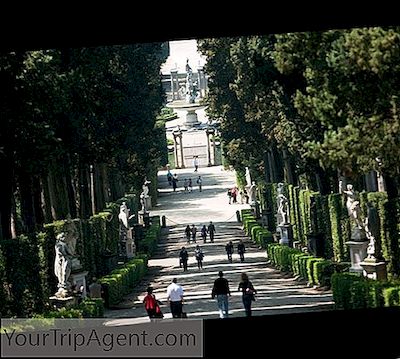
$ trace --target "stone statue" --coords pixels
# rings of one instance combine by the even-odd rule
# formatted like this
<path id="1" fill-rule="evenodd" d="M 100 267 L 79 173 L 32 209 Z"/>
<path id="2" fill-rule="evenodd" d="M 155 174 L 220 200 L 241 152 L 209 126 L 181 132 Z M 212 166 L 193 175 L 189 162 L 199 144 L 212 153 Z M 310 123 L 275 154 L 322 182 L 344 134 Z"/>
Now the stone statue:
<path id="1" fill-rule="evenodd" d="M 127 206 L 126 207 L 126 202 L 123 202 L 121 206 L 120 207 L 120 212 L 118 216 L 120 225 L 120 236 L 121 238 L 124 237 L 126 238 L 126 233 L 129 228 L 128 222 L 129 216 L 129 210 Z"/>
<path id="2" fill-rule="evenodd" d="M 253 181 L 249 189 L 249 201 L 250 205 L 255 204 L 256 200 L 256 183 Z"/>
<path id="3" fill-rule="evenodd" d="M 193 82 L 193 72 L 189 64 L 189 59 L 187 59 L 186 68 L 187 77 L 186 78 L 186 102 L 191 103 L 195 103 L 195 101 L 197 94 L 197 90 L 194 85 Z"/>
<path id="4" fill-rule="evenodd" d="M 379 248 L 376 248 L 376 239 L 379 238 L 380 232 L 380 228 L 379 217 L 376 209 L 371 202 L 367 202 L 367 217 L 364 221 L 364 227 L 366 235 L 369 240 L 367 251 L 368 257 L 366 258 L 373 260 L 377 259 L 377 257 L 381 257 L 381 254 Z"/>
<path id="5" fill-rule="evenodd" d="M 149 197 L 149 189 L 148 184 L 152 183 L 146 179 L 145 180 L 145 181 L 142 187 L 143 193 L 145 198 Z"/>
<path id="6" fill-rule="evenodd" d="M 62 233 L 58 234 L 56 238 L 55 251 L 55 257 L 54 272 L 58 280 L 58 291 L 55 295 L 58 297 L 66 297 L 68 292 L 69 286 L 68 280 L 71 273 L 73 253 L 66 240 L 66 235 L 63 231 Z"/>
<path id="7" fill-rule="evenodd" d="M 288 224 L 289 222 L 288 217 L 289 219 L 288 210 L 288 200 L 286 196 L 284 194 L 284 187 L 283 183 L 279 183 L 278 186 L 277 204 L 278 206 L 278 215 L 277 217 L 278 225 Z"/>
<path id="8" fill-rule="evenodd" d="M 142 192 L 140 195 L 140 202 L 142 207 L 141 210 L 144 213 L 148 212 L 147 211 L 147 201 L 149 197 L 149 189 L 148 184 L 152 183 L 146 179 L 142 187 Z"/>
<path id="9" fill-rule="evenodd" d="M 355 222 L 357 228 L 362 229 L 363 229 L 363 225 L 362 223 L 360 213 L 361 215 L 360 203 L 357 195 L 353 188 L 353 184 L 349 184 L 345 187 L 348 189 L 343 191 L 343 193 L 347 196 L 346 205 L 348 212 L 349 217 Z"/>

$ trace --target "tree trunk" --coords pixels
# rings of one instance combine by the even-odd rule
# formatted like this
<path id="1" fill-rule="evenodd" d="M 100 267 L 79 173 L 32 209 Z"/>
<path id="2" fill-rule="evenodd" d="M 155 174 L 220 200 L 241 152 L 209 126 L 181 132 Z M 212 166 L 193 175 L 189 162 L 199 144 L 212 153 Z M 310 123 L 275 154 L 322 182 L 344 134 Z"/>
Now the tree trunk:
<path id="1" fill-rule="evenodd" d="M 290 157 L 286 149 L 283 149 L 282 152 L 282 156 L 284 164 L 284 178 L 286 182 L 290 184 L 295 185 L 295 180 L 293 174 L 292 166 L 291 162 Z"/>
<path id="2" fill-rule="evenodd" d="M 52 208 L 50 196 L 49 186 L 48 179 L 48 175 L 44 176 L 43 175 L 41 179 L 41 183 L 42 193 L 41 194 L 43 206 L 44 218 L 45 223 L 49 223 L 53 222 L 54 219 L 52 213 Z"/>
<path id="3" fill-rule="evenodd" d="M 90 178 L 88 166 L 80 160 L 79 163 L 79 213 L 81 219 L 88 219 L 92 214 L 90 191 Z"/>
<path id="4" fill-rule="evenodd" d="M 65 179 L 66 189 L 68 200 L 68 204 L 69 214 L 70 214 L 72 218 L 77 218 L 77 210 L 76 193 L 73 181 L 73 176 L 71 175 L 71 171 L 73 171 L 73 167 L 69 155 L 66 155 L 66 157 L 64 163 L 64 169 Z"/>
<path id="5" fill-rule="evenodd" d="M 101 177 L 103 189 L 104 202 L 106 203 L 110 202 L 109 180 L 108 177 L 108 168 L 106 164 L 101 164 Z"/>
<path id="6" fill-rule="evenodd" d="M 268 156 L 269 150 L 267 150 L 264 154 L 264 176 L 266 183 L 270 183 L 271 181 L 270 167 L 269 160 L 269 154 Z"/>
<path id="7" fill-rule="evenodd" d="M 2 175 L 0 177 L 0 239 L 8 239 L 12 238 L 11 231 L 11 219 L 12 207 L 13 185 L 13 170 L 12 161 L 10 161 L 6 158 L 7 159 L 0 159 L 0 167 L 2 171 Z"/>
<path id="8" fill-rule="evenodd" d="M 42 229 L 45 222 L 43 207 L 43 204 L 41 194 L 41 184 L 40 177 L 36 176 L 34 176 L 32 182 L 33 207 L 35 215 L 36 223 L 36 230 Z"/>
<path id="9" fill-rule="evenodd" d="M 389 250 L 392 258 L 392 267 L 391 269 L 393 273 L 399 276 L 400 274 L 400 251 L 399 238 L 398 225 L 397 221 L 399 217 L 399 199 L 398 184 L 395 178 L 390 175 L 383 174 L 384 179 L 387 193 L 388 197 L 387 207 L 386 207 L 388 215 L 386 217 L 390 246 Z"/>
<path id="10" fill-rule="evenodd" d="M 24 233 L 30 234 L 35 232 L 36 228 L 36 220 L 34 208 L 34 204 L 32 186 L 32 179 L 31 175 L 27 173 L 22 169 L 18 175 L 18 179 L 20 200 L 21 212 L 21 217 L 23 225 L 23 229 Z"/>

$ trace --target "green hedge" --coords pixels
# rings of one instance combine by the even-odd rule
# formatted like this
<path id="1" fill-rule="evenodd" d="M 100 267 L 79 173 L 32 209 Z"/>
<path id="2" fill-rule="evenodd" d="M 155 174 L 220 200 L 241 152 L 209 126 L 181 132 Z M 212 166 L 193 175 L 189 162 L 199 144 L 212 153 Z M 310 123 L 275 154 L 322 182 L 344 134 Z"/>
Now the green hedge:
<path id="1" fill-rule="evenodd" d="M 105 292 L 105 302 L 106 306 L 112 306 L 118 304 L 123 298 L 123 296 L 131 292 L 147 272 L 147 256 L 138 256 L 126 263 L 120 268 L 113 270 L 110 274 L 99 279 L 99 283 L 101 283 Z"/>
<path id="2" fill-rule="evenodd" d="M 138 250 L 140 253 L 147 254 L 151 256 L 153 254 L 157 247 L 158 240 L 160 236 L 161 230 L 160 220 L 160 216 L 154 216 L 152 217 L 151 218 L 151 225 L 150 227 L 146 229 L 144 237 L 139 243 L 138 246 Z"/>
<path id="3" fill-rule="evenodd" d="M 383 289 L 384 304 L 386 307 L 395 306 L 400 306 L 400 286 L 394 286 L 396 287 L 387 288 Z"/>
<path id="4" fill-rule="evenodd" d="M 335 307 L 339 309 L 349 309 L 370 308 L 374 308 L 386 306 L 400 305 L 398 298 L 400 286 L 398 282 L 382 281 L 377 281 L 369 279 L 353 273 L 334 273 L 331 278 L 332 284 L 333 298 L 335 302 Z"/>
<path id="5" fill-rule="evenodd" d="M 270 263 L 279 269 L 284 272 L 291 272 L 293 275 L 298 276 L 306 280 L 312 285 L 324 286 L 329 287 L 331 274 L 335 271 L 335 264 L 331 261 L 309 255 L 297 249 L 292 248 L 275 243 L 266 244 L 267 256 L 270 261 Z"/>

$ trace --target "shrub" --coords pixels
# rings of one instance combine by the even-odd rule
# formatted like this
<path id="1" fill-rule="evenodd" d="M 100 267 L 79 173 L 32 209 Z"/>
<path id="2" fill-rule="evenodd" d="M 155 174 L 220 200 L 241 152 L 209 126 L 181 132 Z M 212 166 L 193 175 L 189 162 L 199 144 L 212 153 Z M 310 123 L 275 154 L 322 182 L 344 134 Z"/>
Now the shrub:
<path id="1" fill-rule="evenodd" d="M 400 306 L 400 286 L 396 286 L 396 287 L 387 288 L 383 289 L 384 306 L 388 307 L 395 306 Z"/>

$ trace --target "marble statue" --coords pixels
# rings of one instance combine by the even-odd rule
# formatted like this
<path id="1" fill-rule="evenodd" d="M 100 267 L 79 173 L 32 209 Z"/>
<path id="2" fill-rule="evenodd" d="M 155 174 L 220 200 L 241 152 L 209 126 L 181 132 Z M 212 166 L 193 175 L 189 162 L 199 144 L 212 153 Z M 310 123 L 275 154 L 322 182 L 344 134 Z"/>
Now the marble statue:
<path id="1" fill-rule="evenodd" d="M 251 204 L 255 204 L 256 200 L 256 183 L 253 181 L 249 189 L 249 203 Z"/>
<path id="2" fill-rule="evenodd" d="M 357 228 L 362 229 L 363 229 L 363 225 L 361 219 L 361 214 L 360 203 L 357 195 L 353 188 L 353 184 L 347 184 L 346 188 L 348 188 L 342 192 L 347 196 L 346 205 L 348 212 L 349 217 L 355 222 Z"/>
<path id="3" fill-rule="evenodd" d="M 58 280 L 58 291 L 55 296 L 61 297 L 65 297 L 69 288 L 68 280 L 71 273 L 73 253 L 71 248 L 68 244 L 66 240 L 66 235 L 63 231 L 62 233 L 58 234 L 56 238 L 55 251 L 55 255 L 54 272 Z"/>
<path id="4" fill-rule="evenodd" d="M 194 85 L 193 80 L 193 72 L 189 64 L 189 59 L 187 59 L 186 68 L 186 74 L 187 72 L 186 81 L 186 102 L 191 103 L 195 103 L 195 101 L 197 94 L 197 89 Z"/>
<path id="5" fill-rule="evenodd" d="M 118 216 L 120 225 L 120 234 L 121 240 L 123 236 L 126 240 L 126 233 L 129 228 L 128 220 L 129 218 L 129 210 L 127 206 L 126 207 L 126 202 L 123 202 L 121 206 L 120 207 L 120 212 Z"/>
<path id="6" fill-rule="evenodd" d="M 288 217 L 289 219 L 288 206 L 288 200 L 286 196 L 284 194 L 284 187 L 283 183 L 279 183 L 278 186 L 277 204 L 278 206 L 278 215 L 277 217 L 278 221 L 278 225 L 288 224 L 289 222 Z"/>
<path id="7" fill-rule="evenodd" d="M 380 229 L 379 228 L 380 223 L 379 222 L 379 217 L 376 209 L 371 202 L 367 202 L 367 217 L 364 221 L 364 227 L 367 239 L 369 239 L 369 243 L 367 249 L 368 259 L 374 259 L 381 254 L 376 253 L 376 240 L 379 236 Z"/>

